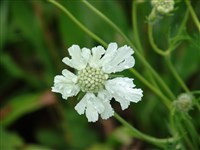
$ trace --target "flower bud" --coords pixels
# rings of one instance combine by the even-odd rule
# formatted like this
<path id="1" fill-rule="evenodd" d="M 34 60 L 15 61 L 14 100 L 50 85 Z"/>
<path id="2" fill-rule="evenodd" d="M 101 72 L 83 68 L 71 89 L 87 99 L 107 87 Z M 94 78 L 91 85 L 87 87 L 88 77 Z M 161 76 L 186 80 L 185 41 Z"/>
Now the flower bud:
<path id="1" fill-rule="evenodd" d="M 180 111 L 187 112 L 191 109 L 193 104 L 192 100 L 192 96 L 191 95 L 187 93 L 182 93 L 184 94 L 180 94 L 177 99 L 177 100 L 174 101 L 174 105 L 176 109 Z"/>
<path id="2" fill-rule="evenodd" d="M 167 14 L 172 11 L 173 11 L 174 7 L 174 0 L 151 0 L 152 7 L 153 6 L 156 10 L 157 12 L 163 15 Z"/>

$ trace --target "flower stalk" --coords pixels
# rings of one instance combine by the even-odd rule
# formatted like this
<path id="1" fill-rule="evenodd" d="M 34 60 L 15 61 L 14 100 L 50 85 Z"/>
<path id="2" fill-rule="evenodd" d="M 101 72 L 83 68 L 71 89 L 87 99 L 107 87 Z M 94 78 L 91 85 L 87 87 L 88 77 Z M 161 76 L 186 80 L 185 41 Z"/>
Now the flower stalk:
<path id="1" fill-rule="evenodd" d="M 193 7 L 192 9 L 191 1 L 189 0 L 185 0 L 186 5 L 187 5 L 191 15 L 196 26 L 199 32 L 200 32 L 200 23 L 198 18 L 195 12 L 194 11 Z"/>
<path id="2" fill-rule="evenodd" d="M 121 123 L 130 130 L 131 134 L 135 137 L 139 139 L 141 139 L 156 145 L 161 147 L 165 147 L 166 145 L 167 144 L 171 144 L 177 140 L 176 138 L 170 137 L 172 138 L 160 139 L 156 138 L 145 134 L 141 132 L 132 126 L 120 116 L 116 113 L 115 113 L 114 117 Z"/>

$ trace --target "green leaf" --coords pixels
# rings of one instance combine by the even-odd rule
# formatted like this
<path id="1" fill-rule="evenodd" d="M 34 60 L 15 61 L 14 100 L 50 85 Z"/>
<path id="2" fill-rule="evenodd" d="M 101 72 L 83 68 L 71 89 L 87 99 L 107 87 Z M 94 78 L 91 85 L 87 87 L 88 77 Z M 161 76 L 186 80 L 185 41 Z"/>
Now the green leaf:
<path id="1" fill-rule="evenodd" d="M 68 108 L 65 113 L 66 121 L 65 119 L 67 126 L 68 124 L 68 137 L 70 146 L 75 148 L 76 149 L 83 149 L 87 148 L 94 143 L 96 143 L 98 139 L 98 137 L 96 133 L 90 128 L 85 115 L 80 116 L 74 109 L 70 109 Z M 87 135 L 87 138 L 82 137 L 85 135 Z"/>
<path id="2" fill-rule="evenodd" d="M 28 145 L 23 149 L 26 150 L 54 150 L 49 148 L 48 148 L 44 146 L 38 145 Z"/>
<path id="3" fill-rule="evenodd" d="M 8 73 L 12 76 L 16 78 L 20 78 L 23 79 L 29 83 L 33 86 L 37 87 L 41 87 L 42 86 L 40 81 L 33 75 L 26 72 L 15 63 L 11 57 L 11 56 L 6 53 L 3 53 L 1 56 L 1 64 Z"/>
<path id="4" fill-rule="evenodd" d="M 91 146 L 88 150 L 112 150 L 114 149 L 109 146 L 110 145 L 103 144 L 95 144 Z"/>
<path id="5" fill-rule="evenodd" d="M 185 49 L 180 52 L 178 58 L 179 58 L 178 61 L 176 60 L 177 56 L 176 55 L 175 61 L 176 67 L 179 73 L 183 79 L 188 79 L 193 73 L 197 72 L 197 71 L 199 67 L 200 59 L 200 51 L 199 40 L 199 36 L 193 36 L 192 39 L 187 47 L 185 47 Z"/>
<path id="6" fill-rule="evenodd" d="M 9 74 L 16 77 L 23 77 L 23 70 L 19 68 L 15 62 L 14 63 L 12 59 L 9 54 L 3 53 L 5 54 L 1 55 L 1 64 L 2 64 L 6 71 L 8 71 Z"/>
<path id="7" fill-rule="evenodd" d="M 4 115 L 0 123 L 2 125 L 7 126 L 11 124 L 19 118 L 24 115 L 30 113 L 39 109 L 44 106 L 44 103 L 42 101 L 41 93 L 30 93 L 28 94 L 20 95 L 13 98 L 9 100 L 9 102 L 5 105 L 3 109 L 5 109 L 9 110 L 5 116 Z"/>
<path id="8" fill-rule="evenodd" d="M 86 35 L 82 29 L 81 29 L 73 22 L 62 12 L 59 12 L 59 29 L 61 37 L 62 42 L 65 47 L 70 46 L 75 43 L 80 45 L 83 46 L 82 43 L 87 43 L 88 40 L 91 41 L 91 38 Z M 86 14 L 85 13 L 81 8 L 80 2 L 76 1 L 62 1 L 62 5 L 70 10 L 70 12 L 78 18 L 79 18 L 81 22 L 82 20 L 80 19 L 82 14 Z M 63 54 L 67 55 L 66 54 L 67 52 L 65 49 Z"/>
<path id="9" fill-rule="evenodd" d="M 35 49 L 40 60 L 44 65 L 45 67 L 46 75 L 44 79 L 45 80 L 50 84 L 53 77 L 54 71 L 52 61 L 50 56 L 49 51 L 44 42 L 43 30 L 41 28 L 41 23 L 39 19 L 39 18 L 36 17 L 36 13 L 35 15 L 34 12 L 33 6 L 32 6 L 30 1 L 12 1 L 11 6 L 11 14 L 13 18 L 13 23 L 15 26 L 15 30 L 16 30 L 32 44 L 34 49 Z"/>
<path id="10" fill-rule="evenodd" d="M 55 147 L 59 149 L 66 149 L 65 145 L 66 146 L 67 145 L 65 139 L 64 135 L 57 130 L 53 129 L 54 130 L 50 129 L 41 129 L 37 131 L 36 134 L 37 141 L 43 145 L 45 145 L 49 147 L 54 147 L 55 149 Z"/>
<path id="11" fill-rule="evenodd" d="M 7 36 L 7 27 L 8 11 L 9 1 L 5 0 L 2 0 L 0 3 L 0 15 L 1 25 L 0 40 L 0 51 L 2 51 L 2 49 L 6 40 Z"/>
<path id="12" fill-rule="evenodd" d="M 0 141 L 0 149 L 3 150 L 16 150 L 16 149 L 21 147 L 24 143 L 23 141 L 17 134 L 6 131 L 1 125 L 0 127 L 0 134 L 1 132 Z"/>

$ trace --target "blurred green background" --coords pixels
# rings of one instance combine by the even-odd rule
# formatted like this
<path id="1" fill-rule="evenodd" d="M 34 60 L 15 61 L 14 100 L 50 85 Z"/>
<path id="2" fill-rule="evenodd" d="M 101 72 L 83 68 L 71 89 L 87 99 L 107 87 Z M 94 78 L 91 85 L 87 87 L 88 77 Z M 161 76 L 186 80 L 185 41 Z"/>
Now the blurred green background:
<path id="1" fill-rule="evenodd" d="M 62 58 L 67 56 L 67 48 L 74 44 L 90 48 L 99 44 L 84 32 L 63 13 L 50 3 L 42 0 L 1 0 L 0 4 L 1 20 L 0 42 L 1 46 L 0 55 L 0 74 L 1 80 L 0 89 L 0 121 L 1 133 L 0 149 L 3 150 L 108 150 L 154 149 L 156 147 L 143 141 L 135 139 L 125 132 L 123 127 L 113 118 L 106 120 L 100 120 L 95 123 L 88 123 L 84 115 L 81 116 L 73 109 L 77 102 L 76 98 L 71 98 L 67 101 L 62 99 L 60 94 L 55 94 L 51 92 L 54 76 L 60 73 L 67 66 L 62 63 Z M 135 78 L 135 82 L 137 86 L 142 88 L 144 92 L 144 96 L 142 101 L 136 104 L 132 104 L 127 110 L 121 111 L 118 103 L 111 104 L 119 114 L 141 131 L 156 137 L 166 137 L 170 136 L 168 129 L 168 117 L 167 110 L 156 95 L 128 71 L 125 71 L 123 75 Z M 178 48 L 172 54 L 172 61 L 177 71 L 187 85 L 191 90 L 196 90 L 200 89 L 200 72 L 199 68 L 200 62 L 200 36 L 190 16 L 184 34 L 184 40 Z M 148 42 L 147 27 L 147 17 L 151 11 L 150 1 L 138 0 L 137 2 L 138 30 L 146 59 L 157 71 L 168 85 L 175 95 L 179 95 L 183 91 L 170 72 L 166 65 L 165 60 L 153 51 Z M 121 46 L 127 43 L 120 35 L 82 3 L 78 0 L 60 0 L 59 2 L 64 6 L 69 9 L 72 14 L 93 32 L 109 43 L 115 41 Z M 122 31 L 134 42 L 134 34 L 132 28 L 132 0 L 92 0 L 88 1 L 119 26 Z M 176 9 L 172 16 L 167 16 L 155 25 L 156 31 L 154 34 L 156 43 L 162 48 L 166 48 L 168 43 L 168 39 L 174 35 L 179 27 L 180 23 L 184 16 L 186 9 L 185 3 L 181 0 L 176 5 Z M 136 68 L 144 77 L 148 79 L 148 70 L 136 59 Z M 199 115 L 197 111 L 192 110 L 190 115 L 194 118 L 194 123 L 196 127 L 200 127 Z M 199 16 L 200 14 L 200 0 L 192 1 L 192 5 Z"/>

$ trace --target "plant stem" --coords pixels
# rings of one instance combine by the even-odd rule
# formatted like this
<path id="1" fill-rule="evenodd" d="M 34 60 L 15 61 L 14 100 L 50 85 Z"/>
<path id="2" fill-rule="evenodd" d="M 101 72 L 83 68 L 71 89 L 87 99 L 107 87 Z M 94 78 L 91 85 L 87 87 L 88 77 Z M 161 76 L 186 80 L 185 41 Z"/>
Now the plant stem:
<path id="1" fill-rule="evenodd" d="M 60 9 L 69 17 L 71 18 L 69 19 L 72 19 L 79 27 L 93 38 L 104 46 L 106 47 L 107 46 L 106 42 L 102 40 L 102 39 L 97 36 L 92 32 L 89 30 L 79 21 L 64 7 L 60 4 L 54 0 L 46 0 L 48 1 L 55 5 L 56 6 Z"/>
<path id="2" fill-rule="evenodd" d="M 144 54 L 142 44 L 140 38 L 138 31 L 139 31 L 138 28 L 137 12 L 137 5 L 138 1 L 133 0 L 132 5 L 132 19 L 133 33 L 134 33 L 133 35 L 136 42 L 136 46 L 141 53 L 143 56 Z M 149 76 L 149 80 L 150 79 L 152 84 L 158 89 L 159 89 L 159 88 L 152 74 L 152 73 L 147 70 L 147 75 Z"/>
<path id="3" fill-rule="evenodd" d="M 200 90 L 195 90 L 197 91 L 192 91 L 189 93 L 196 94 L 200 94 Z"/>
<path id="4" fill-rule="evenodd" d="M 170 98 L 172 100 L 176 98 L 175 96 L 163 80 L 158 74 L 150 65 L 144 58 L 140 53 L 136 53 L 138 57 L 139 57 L 141 61 L 149 70 L 150 72 L 151 70 L 151 72 L 157 80 L 158 82 L 163 88 Z"/>
<path id="5" fill-rule="evenodd" d="M 143 50 L 139 36 L 138 30 L 139 32 L 138 28 L 137 19 L 137 1 L 133 0 L 132 5 L 132 22 L 133 28 L 134 38 L 136 42 L 136 44 L 138 48 L 138 49 L 143 55 Z"/>
<path id="6" fill-rule="evenodd" d="M 148 35 L 150 43 L 153 49 L 154 50 L 156 50 L 154 51 L 163 56 L 170 54 L 169 53 L 171 52 L 168 50 L 164 51 L 158 48 L 154 41 L 153 34 L 153 28 L 151 24 L 148 24 Z"/>
<path id="7" fill-rule="evenodd" d="M 88 7 L 100 17 L 104 20 L 112 27 L 118 32 L 119 32 L 122 37 L 127 41 L 129 45 L 132 45 L 132 43 L 125 34 L 121 31 L 119 27 L 115 24 L 108 18 L 102 13 L 94 7 L 88 2 L 85 0 L 80 0 Z"/>
<path id="8" fill-rule="evenodd" d="M 131 72 L 140 80 L 150 89 L 163 100 L 163 102 L 167 107 L 170 111 L 171 105 L 171 101 L 156 88 L 150 84 L 147 80 L 140 75 L 135 69 L 131 68 L 130 70 L 129 68 L 130 72 Z"/>
<path id="9" fill-rule="evenodd" d="M 188 21 L 189 14 L 189 10 L 187 9 L 182 22 L 177 33 L 177 35 L 180 35 L 181 33 L 184 29 L 186 25 L 187 19 Z"/>
<path id="10" fill-rule="evenodd" d="M 182 141 L 185 141 L 182 143 L 185 143 L 181 145 L 185 148 L 186 148 L 186 144 L 189 148 L 189 149 L 194 150 L 194 148 L 189 139 L 187 135 L 186 136 L 186 132 L 183 126 L 184 125 L 182 125 L 180 120 L 177 120 L 176 123 L 176 129 L 178 130 L 179 134 L 182 138 Z"/>
<path id="11" fill-rule="evenodd" d="M 191 1 L 189 0 L 185 0 L 186 4 L 189 9 L 191 15 L 195 24 L 199 31 L 200 33 L 200 23 L 196 14 L 193 8 L 192 9 Z"/>
<path id="12" fill-rule="evenodd" d="M 115 113 L 114 117 L 128 129 L 130 130 L 131 134 L 135 137 L 139 139 L 141 139 L 156 145 L 162 147 L 166 146 L 164 145 L 166 144 L 173 143 L 175 140 L 175 138 L 171 138 L 161 139 L 155 138 L 151 136 L 145 134 L 141 132 L 135 128 L 126 121 L 120 116 L 116 113 Z"/>
<path id="13" fill-rule="evenodd" d="M 175 69 L 170 59 L 170 55 L 169 57 L 166 57 L 166 61 L 170 70 L 171 71 L 173 75 L 182 87 L 185 91 L 185 92 L 190 93 L 190 90 L 189 89 L 183 81 Z"/>
<path id="14" fill-rule="evenodd" d="M 184 119 L 185 123 L 184 121 L 185 129 L 187 129 L 189 136 L 190 134 L 190 140 L 193 142 L 191 142 L 192 144 L 195 148 L 195 150 L 196 148 L 197 150 L 200 145 L 199 135 L 198 132 L 193 123 L 190 116 L 187 114 L 184 116 Z"/>
<path id="15" fill-rule="evenodd" d="M 149 24 L 148 27 L 148 34 L 150 43 L 153 49 L 154 50 L 159 54 L 165 57 L 166 59 L 167 64 L 172 73 L 176 79 L 182 87 L 186 92 L 190 92 L 190 91 L 183 81 L 180 77 L 179 75 L 173 66 L 170 60 L 170 56 L 172 49 L 170 48 L 167 49 L 169 50 L 163 51 L 162 49 L 158 48 L 155 42 L 154 41 L 152 28 L 153 28 L 151 24 Z M 188 18 L 188 10 L 185 14 L 185 16 L 181 24 L 176 36 L 179 36 L 182 32 L 185 26 L 186 22 Z"/>

